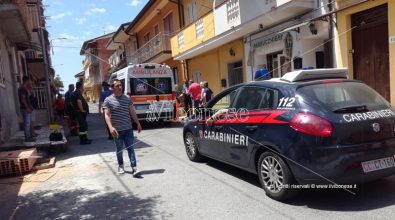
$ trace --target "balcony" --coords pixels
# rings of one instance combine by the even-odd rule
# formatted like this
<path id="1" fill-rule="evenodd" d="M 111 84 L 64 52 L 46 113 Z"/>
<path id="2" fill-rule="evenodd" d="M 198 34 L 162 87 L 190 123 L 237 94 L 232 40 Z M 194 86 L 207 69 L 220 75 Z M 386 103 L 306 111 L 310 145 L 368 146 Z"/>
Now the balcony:
<path id="1" fill-rule="evenodd" d="M 32 29 L 32 22 L 26 19 L 27 11 L 27 6 L 25 1 L 21 0 L 0 0 L 0 19 L 1 23 L 0 28 L 3 33 L 8 37 L 8 39 L 14 43 L 20 43 L 28 41 L 30 37 L 30 32 Z"/>
<path id="2" fill-rule="evenodd" d="M 131 62 L 136 64 L 139 63 L 146 63 L 148 62 L 161 63 L 170 58 L 171 58 L 171 51 L 170 38 L 171 36 L 167 34 L 163 34 L 159 33 L 147 43 L 145 44 L 133 54 L 132 54 L 131 58 Z"/>
<path id="3" fill-rule="evenodd" d="M 171 38 L 172 54 L 173 57 L 188 50 L 197 46 L 202 43 L 207 41 L 215 36 L 214 25 L 214 15 L 212 11 L 185 28 L 173 37 Z"/>
<path id="4" fill-rule="evenodd" d="M 85 69 L 92 65 L 96 65 L 99 64 L 99 61 L 97 57 L 89 54 L 85 54 L 85 58 L 82 64 L 83 65 L 83 69 Z"/>

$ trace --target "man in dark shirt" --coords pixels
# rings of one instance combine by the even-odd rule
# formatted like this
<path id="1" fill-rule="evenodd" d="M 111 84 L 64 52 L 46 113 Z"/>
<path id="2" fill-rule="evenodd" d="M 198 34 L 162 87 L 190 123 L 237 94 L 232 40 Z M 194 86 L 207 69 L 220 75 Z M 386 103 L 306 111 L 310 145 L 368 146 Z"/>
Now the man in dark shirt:
<path id="1" fill-rule="evenodd" d="M 103 103 L 106 98 L 111 95 L 112 95 L 112 91 L 109 89 L 110 85 L 105 81 L 103 81 L 102 84 L 103 91 L 101 92 L 99 100 L 99 114 L 101 114 L 103 106 Z M 113 140 L 113 138 L 109 130 L 108 126 L 106 126 L 108 134 L 108 138 L 109 140 Z M 104 115 L 103 113 L 103 117 L 105 121 Z M 104 109 L 103 112 L 104 114 Z"/>
<path id="2" fill-rule="evenodd" d="M 31 128 L 31 113 L 33 112 L 33 108 L 30 102 L 28 88 L 32 87 L 31 86 L 31 81 L 29 77 L 25 75 L 22 79 L 22 84 L 18 90 L 19 102 L 20 106 L 20 110 L 23 117 L 23 124 L 24 132 L 25 142 L 35 142 L 36 140 L 32 137 Z"/>
<path id="3" fill-rule="evenodd" d="M 69 84 L 68 89 L 67 93 L 66 91 L 64 98 L 65 96 L 65 112 L 71 119 L 75 120 L 71 103 L 71 96 L 74 90 L 74 86 L 73 84 Z"/>
<path id="4" fill-rule="evenodd" d="M 71 103 L 73 107 L 79 126 L 79 131 L 80 145 L 84 145 L 91 144 L 92 140 L 89 140 L 87 137 L 88 131 L 88 127 L 86 119 L 88 112 L 89 114 L 89 109 L 88 105 L 86 101 L 83 97 L 82 94 L 84 90 L 82 82 L 77 82 L 76 85 L 76 90 L 72 93 L 71 98 Z"/>

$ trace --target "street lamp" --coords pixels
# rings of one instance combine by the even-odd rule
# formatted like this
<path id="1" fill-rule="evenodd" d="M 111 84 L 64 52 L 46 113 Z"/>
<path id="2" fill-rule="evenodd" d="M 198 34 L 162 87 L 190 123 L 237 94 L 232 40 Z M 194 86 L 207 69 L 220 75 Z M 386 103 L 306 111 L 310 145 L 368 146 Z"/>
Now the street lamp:
<path id="1" fill-rule="evenodd" d="M 53 44 L 52 46 L 52 41 L 57 40 L 66 40 L 69 38 L 62 37 L 58 37 L 60 38 L 55 38 L 50 40 L 50 46 L 52 51 L 52 55 L 54 55 Z"/>

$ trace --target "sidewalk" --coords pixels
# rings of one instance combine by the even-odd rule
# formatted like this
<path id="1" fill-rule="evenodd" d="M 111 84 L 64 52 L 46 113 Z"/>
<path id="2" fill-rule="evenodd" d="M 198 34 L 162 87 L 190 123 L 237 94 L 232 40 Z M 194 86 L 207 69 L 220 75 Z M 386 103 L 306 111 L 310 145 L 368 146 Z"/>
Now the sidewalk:
<path id="1" fill-rule="evenodd" d="M 24 142 L 24 133 L 23 131 L 19 131 L 15 133 L 12 137 L 0 146 L 0 152 L 3 151 L 9 151 L 22 149 L 33 148 L 44 148 L 53 149 L 55 148 L 64 151 L 67 149 L 67 138 L 65 137 L 65 133 L 62 126 L 60 126 L 60 130 L 63 136 L 63 140 L 61 141 L 51 141 L 50 142 L 49 137 L 51 133 L 49 126 L 45 126 L 38 129 L 34 131 L 38 134 L 38 136 L 35 142 Z"/>

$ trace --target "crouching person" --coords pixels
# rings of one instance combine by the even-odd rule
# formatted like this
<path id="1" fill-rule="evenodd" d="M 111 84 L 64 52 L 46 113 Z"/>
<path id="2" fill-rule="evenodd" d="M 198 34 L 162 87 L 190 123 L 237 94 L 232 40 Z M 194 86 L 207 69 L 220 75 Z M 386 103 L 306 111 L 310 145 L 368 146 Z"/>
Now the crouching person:
<path id="1" fill-rule="evenodd" d="M 124 171 L 123 154 L 123 150 L 124 144 L 128 154 L 132 169 L 133 176 L 137 173 L 137 165 L 135 153 L 133 145 L 134 139 L 131 117 L 137 125 L 137 129 L 139 134 L 142 129 L 137 117 L 133 104 L 128 96 L 124 95 L 122 91 L 122 84 L 120 80 L 115 79 L 111 84 L 113 94 L 107 97 L 104 101 L 103 106 L 105 117 L 106 122 L 108 127 L 111 134 L 114 138 L 113 140 L 116 148 L 116 153 L 118 164 L 118 173 L 123 175 Z"/>

